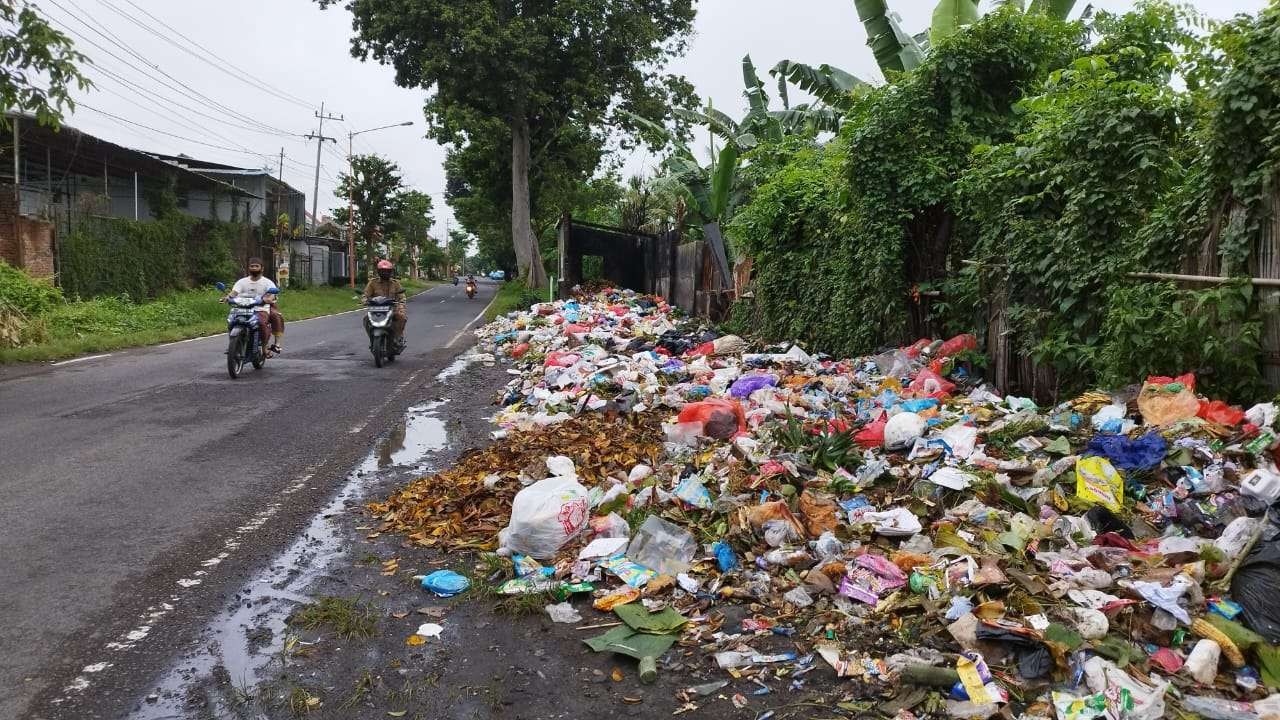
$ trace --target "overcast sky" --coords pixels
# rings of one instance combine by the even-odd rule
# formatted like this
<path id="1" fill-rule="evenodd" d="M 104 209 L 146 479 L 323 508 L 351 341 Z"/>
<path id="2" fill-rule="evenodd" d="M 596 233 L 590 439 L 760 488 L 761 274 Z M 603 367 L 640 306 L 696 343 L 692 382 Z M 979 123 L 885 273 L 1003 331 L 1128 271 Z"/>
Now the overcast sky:
<path id="1" fill-rule="evenodd" d="M 435 196 L 438 236 L 452 217 L 444 203 L 443 148 L 423 137 L 422 90 L 395 87 L 390 69 L 349 56 L 350 15 L 339 7 L 323 11 L 310 0 L 33 0 L 46 14 L 73 37 L 96 66 L 87 71 L 98 87 L 76 95 L 81 105 L 67 124 L 126 146 L 247 167 L 276 167 L 283 147 L 285 181 L 307 194 L 311 206 L 317 144 L 301 136 L 316 131 L 318 106 L 344 120 L 324 122 L 323 134 L 338 139 L 327 143 L 321 157 L 319 207 L 322 214 L 344 202 L 334 196 L 335 179 L 346 161 L 347 133 L 410 120 L 416 124 L 356 136 L 356 153 L 378 152 L 401 165 L 407 185 Z M 867 80 L 880 78 L 851 0 L 700 0 L 695 38 L 688 54 L 670 67 L 691 80 L 700 96 L 712 98 L 715 106 L 738 117 L 744 105 L 740 59 L 749 53 L 762 74 L 781 59 L 837 65 Z M 1194 4 L 1214 19 L 1262 9 L 1267 0 L 1195 0 Z M 927 27 L 934 0 L 890 0 L 911 33 Z M 627 172 L 644 171 L 653 160 L 639 152 L 626 159 Z M 1093 6 L 1120 11 L 1134 5 L 1128 0 L 1095 0 Z"/>

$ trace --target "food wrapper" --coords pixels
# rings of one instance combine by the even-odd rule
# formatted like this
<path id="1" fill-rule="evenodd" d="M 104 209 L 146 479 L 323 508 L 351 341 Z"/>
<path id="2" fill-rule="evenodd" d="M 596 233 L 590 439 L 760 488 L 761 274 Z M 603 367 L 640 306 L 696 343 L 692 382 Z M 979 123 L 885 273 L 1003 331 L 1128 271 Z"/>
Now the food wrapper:
<path id="1" fill-rule="evenodd" d="M 1123 503 L 1124 480 L 1112 465 L 1106 458 L 1096 457 L 1079 458 L 1076 462 L 1076 495 L 1090 504 L 1100 505 L 1115 513 L 1121 512 Z"/>

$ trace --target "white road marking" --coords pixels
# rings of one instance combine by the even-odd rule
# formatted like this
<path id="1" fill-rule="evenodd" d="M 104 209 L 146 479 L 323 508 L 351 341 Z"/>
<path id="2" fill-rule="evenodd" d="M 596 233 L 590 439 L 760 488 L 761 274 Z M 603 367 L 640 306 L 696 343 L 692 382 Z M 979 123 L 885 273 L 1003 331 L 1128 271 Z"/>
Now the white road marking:
<path id="1" fill-rule="evenodd" d="M 489 306 L 487 304 L 484 309 L 481 310 L 479 314 L 470 321 L 456 334 L 450 340 L 445 346 L 447 348 L 452 347 L 455 342 L 465 333 L 470 329 L 473 324 L 482 319 Z M 490 306 L 496 299 L 496 294 L 493 301 L 491 299 Z"/>
<path id="2" fill-rule="evenodd" d="M 51 366 L 56 367 L 87 361 L 109 357 L 113 355 L 113 353 L 101 354 L 88 356 L 52 363 Z"/>

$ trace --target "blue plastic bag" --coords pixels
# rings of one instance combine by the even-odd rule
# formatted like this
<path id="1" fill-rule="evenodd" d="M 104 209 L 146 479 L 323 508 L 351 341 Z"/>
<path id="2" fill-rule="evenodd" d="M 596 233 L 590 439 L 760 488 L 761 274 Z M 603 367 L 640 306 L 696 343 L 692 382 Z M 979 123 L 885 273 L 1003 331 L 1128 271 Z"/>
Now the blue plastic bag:
<path id="1" fill-rule="evenodd" d="M 1134 441 L 1123 435 L 1099 435 L 1092 438 L 1087 448 L 1087 453 L 1108 458 L 1114 467 L 1125 470 L 1146 469 L 1158 465 L 1166 455 L 1167 443 L 1161 435 L 1152 431 Z"/>
<path id="2" fill-rule="evenodd" d="M 467 590 L 470 584 L 467 578 L 451 570 L 436 570 L 423 578 L 421 584 L 423 588 L 432 592 L 440 597 L 451 597 Z"/>
<path id="3" fill-rule="evenodd" d="M 735 569 L 739 566 L 739 561 L 736 555 L 727 542 L 721 540 L 713 543 L 713 551 L 717 560 L 718 565 L 721 572 L 729 572 Z"/>

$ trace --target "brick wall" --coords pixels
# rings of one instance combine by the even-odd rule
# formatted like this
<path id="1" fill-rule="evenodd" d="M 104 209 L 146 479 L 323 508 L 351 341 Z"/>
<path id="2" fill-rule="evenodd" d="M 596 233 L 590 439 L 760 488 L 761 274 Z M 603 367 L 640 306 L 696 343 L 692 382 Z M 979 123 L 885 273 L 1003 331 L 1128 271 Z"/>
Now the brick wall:
<path id="1" fill-rule="evenodd" d="M 0 259 L 16 267 L 21 256 L 23 268 L 36 277 L 49 277 L 55 274 L 54 247 L 54 229 L 51 223 L 28 217 L 19 217 L 15 226 L 16 207 L 13 186 L 0 184 Z"/>

